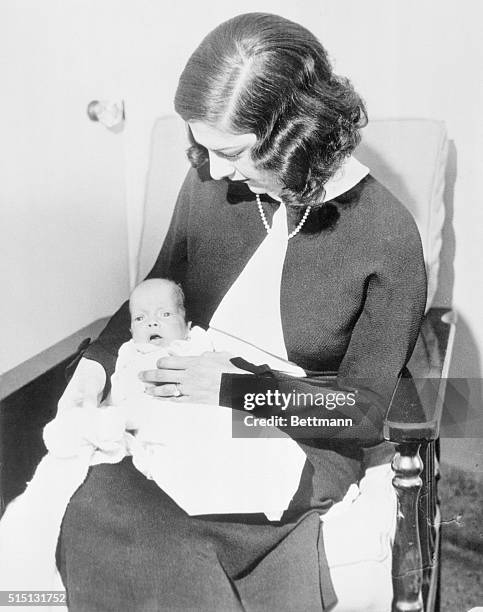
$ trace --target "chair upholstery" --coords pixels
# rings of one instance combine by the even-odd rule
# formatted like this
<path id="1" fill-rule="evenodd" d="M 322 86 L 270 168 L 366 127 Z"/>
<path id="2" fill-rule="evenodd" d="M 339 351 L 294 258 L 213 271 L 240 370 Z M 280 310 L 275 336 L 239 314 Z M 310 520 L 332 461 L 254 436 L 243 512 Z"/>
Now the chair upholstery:
<path id="1" fill-rule="evenodd" d="M 428 275 L 428 308 L 436 292 L 441 244 L 441 235 L 444 218 L 443 190 L 447 150 L 447 140 L 443 122 L 417 119 L 398 120 L 374 120 L 364 129 L 362 142 L 356 152 L 356 157 L 370 168 L 372 174 L 406 205 L 415 218 L 421 235 Z M 152 267 L 167 229 L 178 191 L 188 168 L 185 152 L 188 142 L 182 121 L 175 115 L 158 118 L 154 126 L 151 144 L 151 156 L 145 198 L 142 240 L 138 260 L 138 279 L 143 278 Z"/>
<path id="2" fill-rule="evenodd" d="M 445 172 L 448 147 L 444 123 L 439 121 L 418 119 L 404 119 L 400 120 L 372 120 L 363 132 L 362 142 L 356 152 L 356 157 L 371 169 L 371 174 L 392 192 L 412 213 L 418 226 L 422 241 L 428 277 L 428 293 L 427 308 L 431 306 L 437 288 L 440 252 L 442 243 L 442 230 L 445 212 L 443 199 Z"/>
<path id="3" fill-rule="evenodd" d="M 167 231 L 178 192 L 189 167 L 185 152 L 188 145 L 188 141 L 183 123 L 177 116 L 171 115 L 156 119 L 152 132 L 150 157 L 145 196 L 142 238 L 138 258 L 138 281 L 142 280 L 153 266 Z"/>

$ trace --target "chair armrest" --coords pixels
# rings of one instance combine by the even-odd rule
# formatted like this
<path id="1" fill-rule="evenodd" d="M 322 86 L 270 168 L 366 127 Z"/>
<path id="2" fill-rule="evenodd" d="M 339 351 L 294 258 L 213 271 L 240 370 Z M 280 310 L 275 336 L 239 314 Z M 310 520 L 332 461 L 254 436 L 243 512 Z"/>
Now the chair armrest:
<path id="1" fill-rule="evenodd" d="M 109 318 L 102 318 L 81 329 L 73 334 L 10 370 L 0 375 L 0 402 L 40 377 L 63 362 L 68 361 L 75 358 L 80 344 L 87 338 L 96 338 L 105 326 Z"/>
<path id="2" fill-rule="evenodd" d="M 383 434 L 386 439 L 399 444 L 436 440 L 439 436 L 448 373 L 454 339 L 456 318 L 455 313 L 449 309 L 441 308 L 431 308 L 424 319 L 419 338 L 408 366 L 412 378 L 401 377 L 393 394 L 384 424 Z"/>

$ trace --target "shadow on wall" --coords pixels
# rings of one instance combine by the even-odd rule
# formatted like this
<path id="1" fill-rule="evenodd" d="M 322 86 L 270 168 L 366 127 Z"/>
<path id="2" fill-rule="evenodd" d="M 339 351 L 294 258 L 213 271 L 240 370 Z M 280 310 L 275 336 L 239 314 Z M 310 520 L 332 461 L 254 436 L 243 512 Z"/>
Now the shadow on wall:
<path id="1" fill-rule="evenodd" d="M 438 277 L 438 286 L 433 303 L 437 306 L 446 307 L 451 307 L 454 287 L 455 232 L 453 227 L 454 211 L 454 194 L 457 171 L 457 155 L 454 141 L 450 140 L 448 143 L 448 154 L 445 175 L 445 185 L 443 198 L 445 209 L 445 219 L 442 231 L 442 247 L 440 257 L 440 265 Z"/>
<path id="2" fill-rule="evenodd" d="M 471 329 L 464 318 L 458 314 L 452 361 L 450 369 L 449 378 L 465 378 L 481 381 L 481 355 L 477 343 L 476 343 Z M 480 400 L 479 407 L 483 406 L 483 401 L 480 393 Z"/>
<path id="3" fill-rule="evenodd" d="M 442 232 L 442 249 L 440 259 L 440 265 L 438 281 L 438 289 L 435 296 L 434 304 L 439 306 L 450 307 L 452 303 L 455 276 L 454 271 L 454 264 L 456 241 L 453 227 L 454 211 L 454 193 L 457 174 L 457 154 L 454 141 L 449 141 L 448 155 L 445 179 L 444 201 L 445 205 L 445 220 Z M 472 331 L 461 314 L 457 313 L 458 315 L 452 361 L 449 378 L 458 378 L 479 379 L 481 375 L 481 355 L 477 344 L 473 336 Z M 474 388 L 479 391 L 471 393 L 473 405 L 483 405 L 481 394 L 481 385 L 475 384 Z"/>

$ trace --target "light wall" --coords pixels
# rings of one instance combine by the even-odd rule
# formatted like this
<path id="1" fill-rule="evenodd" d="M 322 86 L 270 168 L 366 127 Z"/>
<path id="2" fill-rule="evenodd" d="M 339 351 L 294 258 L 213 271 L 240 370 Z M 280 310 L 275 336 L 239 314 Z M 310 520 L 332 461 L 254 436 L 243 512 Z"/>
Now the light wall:
<path id="1" fill-rule="evenodd" d="M 93 3 L 52 0 L 5 0 L 0 7 L 0 323 L 1 329 L 0 372 L 10 369 L 101 317 L 112 313 L 126 297 L 128 289 L 125 195 L 125 167 L 123 135 L 109 132 L 88 120 L 85 108 L 93 98 L 119 94 L 110 45 L 104 46 L 106 29 L 113 16 L 95 9 Z"/>

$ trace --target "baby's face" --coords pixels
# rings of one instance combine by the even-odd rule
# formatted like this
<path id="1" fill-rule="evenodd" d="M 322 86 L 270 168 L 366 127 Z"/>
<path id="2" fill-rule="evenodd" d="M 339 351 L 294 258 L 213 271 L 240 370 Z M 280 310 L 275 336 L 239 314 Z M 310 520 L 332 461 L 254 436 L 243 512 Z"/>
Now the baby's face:
<path id="1" fill-rule="evenodd" d="M 131 325 L 132 338 L 136 342 L 154 344 L 160 346 L 166 346 L 173 340 L 186 339 L 189 330 L 183 313 L 180 309 L 172 285 L 160 283 L 154 287 L 141 285 L 135 289 L 130 299 Z"/>

